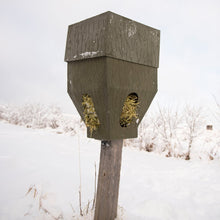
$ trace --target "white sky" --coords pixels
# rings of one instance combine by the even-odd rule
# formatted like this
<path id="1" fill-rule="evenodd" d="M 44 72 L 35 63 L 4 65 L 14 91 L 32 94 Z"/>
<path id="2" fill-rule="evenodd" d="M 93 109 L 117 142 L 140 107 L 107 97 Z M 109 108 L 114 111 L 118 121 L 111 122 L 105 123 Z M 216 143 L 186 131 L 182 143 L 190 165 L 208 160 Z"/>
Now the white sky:
<path id="1" fill-rule="evenodd" d="M 158 103 L 162 105 L 182 105 L 186 103 L 192 103 L 196 105 L 214 106 L 213 94 L 220 101 L 220 18 L 220 0 L 214 0 L 132 0 L 114 0 L 110 1 L 98 0 L 40 0 L 36 1 L 30 0 L 0 0 L 0 25 L 1 29 L 0 40 L 0 104 L 32 102 L 53 103 L 60 105 L 68 112 L 76 112 L 66 90 L 66 80 L 67 70 L 64 58 L 67 29 L 69 25 L 109 10 L 134 20 L 161 30 L 160 68 L 158 70 L 158 92 L 152 106 Z"/>

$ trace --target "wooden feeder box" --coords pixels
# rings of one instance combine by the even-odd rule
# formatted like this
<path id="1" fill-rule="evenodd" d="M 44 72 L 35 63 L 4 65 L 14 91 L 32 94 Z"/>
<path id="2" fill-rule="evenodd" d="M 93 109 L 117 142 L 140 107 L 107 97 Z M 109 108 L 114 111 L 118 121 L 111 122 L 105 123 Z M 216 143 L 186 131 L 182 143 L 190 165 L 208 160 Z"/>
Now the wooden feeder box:
<path id="1" fill-rule="evenodd" d="M 133 138 L 137 138 L 137 130 L 138 126 L 150 105 L 157 91 L 157 69 L 159 65 L 159 55 L 160 31 L 116 14 L 111 12 L 107 12 L 69 26 L 66 45 L 65 60 L 68 64 L 68 93 L 82 118 L 84 120 L 82 101 L 83 94 L 91 97 L 100 123 L 99 127 L 91 134 L 88 129 L 87 136 L 101 140 L 109 140 Z M 120 126 L 120 118 L 124 103 L 129 94 L 135 94 L 138 98 L 139 106 L 137 110 L 139 120 L 135 120 L 127 127 Z"/>

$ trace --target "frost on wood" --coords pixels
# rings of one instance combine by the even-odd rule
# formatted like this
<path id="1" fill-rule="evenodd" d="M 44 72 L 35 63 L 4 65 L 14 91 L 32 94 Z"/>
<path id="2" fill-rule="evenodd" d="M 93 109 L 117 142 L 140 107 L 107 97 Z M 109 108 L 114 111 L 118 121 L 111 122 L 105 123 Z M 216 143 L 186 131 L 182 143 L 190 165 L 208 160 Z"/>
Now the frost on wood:
<path id="1" fill-rule="evenodd" d="M 98 51 L 94 51 L 92 52 L 85 52 L 80 54 L 80 56 L 82 56 L 84 58 L 88 57 L 92 57 L 98 54 L 100 52 Z"/>
<path id="2" fill-rule="evenodd" d="M 128 36 L 129 38 L 135 35 L 137 31 L 137 28 L 134 22 L 130 21 L 130 24 L 128 28 L 126 28 L 127 34 L 128 32 Z"/>

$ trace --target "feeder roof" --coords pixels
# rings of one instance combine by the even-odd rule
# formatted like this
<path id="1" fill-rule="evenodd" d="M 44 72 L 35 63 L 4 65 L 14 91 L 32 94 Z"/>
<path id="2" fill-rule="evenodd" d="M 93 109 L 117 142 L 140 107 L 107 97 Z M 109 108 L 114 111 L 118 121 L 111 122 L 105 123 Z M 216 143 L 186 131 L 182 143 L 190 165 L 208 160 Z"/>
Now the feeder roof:
<path id="1" fill-rule="evenodd" d="M 105 56 L 140 64 L 157 68 L 159 65 L 159 53 L 160 35 L 160 31 L 151 27 L 142 24 L 108 11 L 99 15 L 71 25 L 69 25 L 66 45 L 65 60 L 67 62 Z"/>

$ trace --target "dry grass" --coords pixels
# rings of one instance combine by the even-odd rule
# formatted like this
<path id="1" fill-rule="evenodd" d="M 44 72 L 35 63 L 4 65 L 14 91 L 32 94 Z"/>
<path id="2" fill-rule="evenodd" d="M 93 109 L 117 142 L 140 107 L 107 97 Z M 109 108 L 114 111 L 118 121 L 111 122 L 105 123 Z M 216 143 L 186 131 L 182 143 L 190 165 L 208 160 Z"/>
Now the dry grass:
<path id="1" fill-rule="evenodd" d="M 30 194 L 32 195 L 34 200 L 38 200 L 39 206 L 39 211 L 40 211 L 51 218 L 55 220 L 59 220 L 63 219 L 63 216 L 61 212 L 58 216 L 53 215 L 45 206 L 44 208 L 43 201 L 47 199 L 47 194 L 43 194 L 42 192 L 40 193 L 37 189 L 35 185 L 31 185 L 28 190 L 26 194 L 24 195 L 26 196 Z M 23 215 L 25 216 L 31 216 L 30 210 Z M 38 198 L 37 196 L 38 194 Z M 30 207 L 32 207 L 31 205 Z"/>
<path id="2" fill-rule="evenodd" d="M 38 205 L 36 207 L 39 212 L 40 216 L 44 219 L 57 220 L 61 220 L 68 219 L 62 213 L 61 211 L 58 212 L 52 208 L 51 203 L 48 207 L 48 199 L 50 199 L 50 194 L 42 192 L 42 189 L 40 189 L 34 185 L 31 185 L 28 189 L 25 195 L 32 199 L 32 201 L 27 212 L 24 215 L 24 217 L 29 217 L 34 219 L 34 215 L 35 215 L 33 211 L 34 204 Z M 86 204 L 82 207 L 80 202 L 79 206 L 80 210 L 79 211 L 79 215 L 75 210 L 72 204 L 70 202 L 70 206 L 71 208 L 73 213 L 69 220 L 90 220 L 94 219 L 95 206 L 96 200 L 96 193 L 97 175 L 96 164 L 95 162 L 94 181 L 94 196 L 92 200 L 88 200 L 87 204 Z M 118 215 L 117 220 L 123 220 L 124 216 L 124 210 L 122 207 L 118 206 Z M 81 191 L 79 195 L 79 200 L 81 200 Z M 38 217 L 37 219 L 42 219 Z"/>
<path id="3" fill-rule="evenodd" d="M 91 97 L 89 95 L 85 94 L 82 98 L 82 105 L 84 109 L 83 113 L 84 117 L 84 121 L 87 127 L 89 128 L 90 132 L 90 136 L 92 136 L 93 131 L 97 130 L 100 124 L 100 122 L 96 113 L 95 109 L 94 104 Z"/>
<path id="4" fill-rule="evenodd" d="M 134 119 L 138 119 L 137 109 L 140 103 L 138 102 L 138 98 L 136 94 L 130 94 L 126 99 L 123 106 L 122 111 L 120 118 L 120 124 L 122 127 L 126 127 L 129 126 Z"/>
<path id="5" fill-rule="evenodd" d="M 81 201 L 82 200 L 81 195 L 82 197 L 81 192 L 81 180 L 80 183 L 79 198 L 79 202 L 80 216 L 86 216 L 90 213 L 93 213 L 95 208 L 96 201 L 96 197 L 97 193 L 96 190 L 97 184 L 96 186 L 97 178 L 96 163 L 94 165 L 95 169 L 94 180 L 94 196 L 92 200 L 88 200 L 87 204 L 84 208 L 84 209 L 82 208 Z"/>

